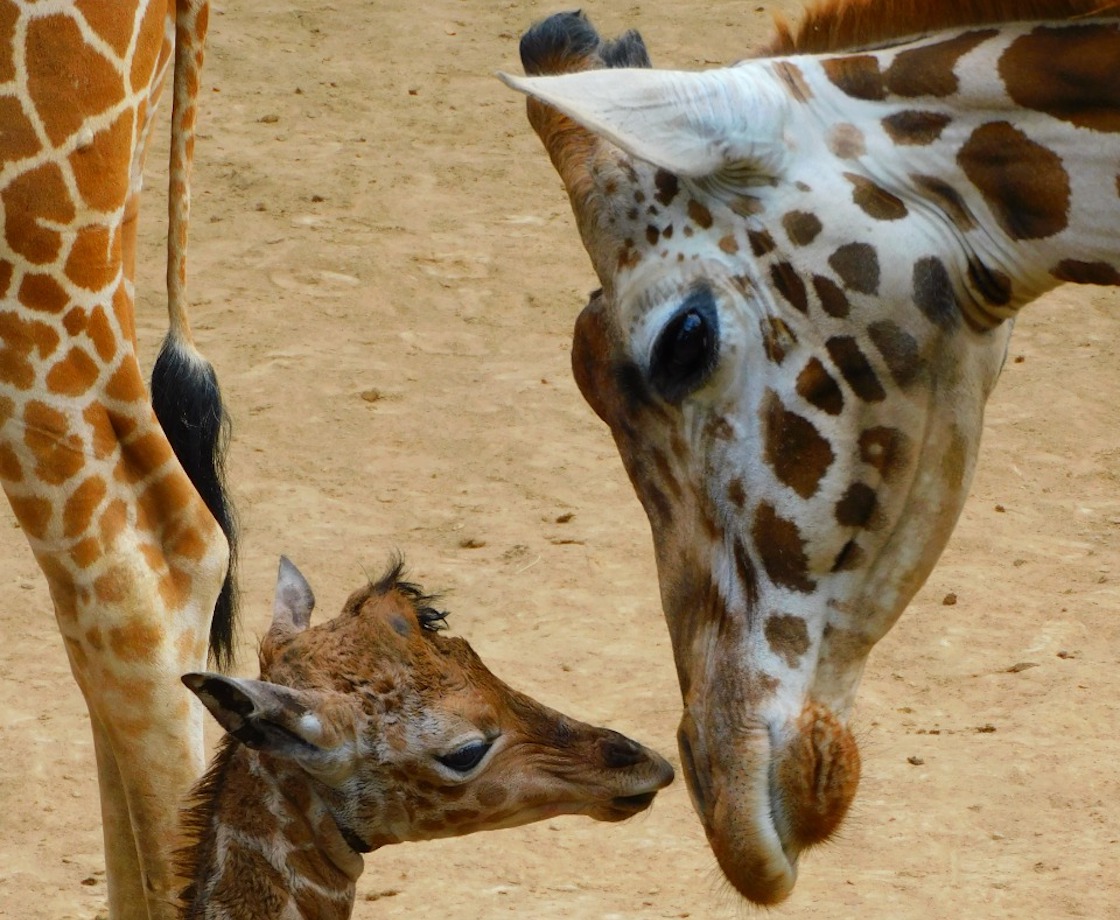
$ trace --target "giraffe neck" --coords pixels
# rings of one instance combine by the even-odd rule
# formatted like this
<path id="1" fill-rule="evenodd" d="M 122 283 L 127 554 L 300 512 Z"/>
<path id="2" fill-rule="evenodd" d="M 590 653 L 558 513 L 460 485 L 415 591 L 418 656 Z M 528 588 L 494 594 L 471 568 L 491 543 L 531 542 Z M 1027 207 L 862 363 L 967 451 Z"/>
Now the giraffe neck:
<path id="1" fill-rule="evenodd" d="M 292 920 L 344 920 L 352 914 L 356 881 L 363 868 L 363 858 L 349 845 L 314 782 L 304 774 L 227 737 L 206 776 L 196 788 L 183 820 L 186 839 L 179 866 L 181 875 L 190 880 L 183 894 L 182 920 L 237 920 L 251 905 L 253 917 Z"/>
<path id="2" fill-rule="evenodd" d="M 789 99 L 786 134 L 794 149 L 787 182 L 774 192 L 792 247 L 801 249 L 809 263 L 818 263 L 822 246 L 828 257 L 855 228 L 876 243 L 879 265 L 905 263 L 909 272 L 925 254 L 944 263 L 963 317 L 975 328 L 991 328 L 1061 281 L 1120 285 L 1120 249 L 1116 216 L 1120 208 L 1120 96 L 1111 80 L 1093 76 L 1120 67 L 1116 20 L 1080 21 L 1062 24 L 1017 24 L 972 28 L 874 52 L 750 62 L 744 67 L 768 69 L 785 87 Z"/>

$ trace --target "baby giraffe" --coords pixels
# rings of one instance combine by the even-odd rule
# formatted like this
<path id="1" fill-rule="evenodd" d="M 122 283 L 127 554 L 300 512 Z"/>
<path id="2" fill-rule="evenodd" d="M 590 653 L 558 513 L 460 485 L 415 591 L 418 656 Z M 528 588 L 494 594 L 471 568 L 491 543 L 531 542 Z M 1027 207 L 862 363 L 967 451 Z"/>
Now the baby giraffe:
<path id="1" fill-rule="evenodd" d="M 437 634 L 445 617 L 395 564 L 383 578 L 354 592 L 337 618 L 309 629 L 314 596 L 296 566 L 281 558 L 271 626 L 260 647 L 260 681 L 197 673 L 182 678 L 227 731 L 210 769 L 194 789 L 183 819 L 184 844 L 178 871 L 187 880 L 180 916 L 186 920 L 330 920 L 350 917 L 364 854 L 388 844 L 452 836 L 524 824 L 571 812 L 613 822 L 642 812 L 674 775 L 665 759 L 622 735 L 570 719 L 511 689 L 491 674 L 464 639 Z"/>

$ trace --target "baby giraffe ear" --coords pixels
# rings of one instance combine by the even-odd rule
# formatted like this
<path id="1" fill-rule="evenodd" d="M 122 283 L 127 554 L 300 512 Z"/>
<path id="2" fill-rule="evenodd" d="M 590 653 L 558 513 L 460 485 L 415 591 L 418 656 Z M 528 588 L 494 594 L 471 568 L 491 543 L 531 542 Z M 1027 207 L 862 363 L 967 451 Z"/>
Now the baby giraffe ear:
<path id="1" fill-rule="evenodd" d="M 311 587 L 295 565 L 286 556 L 281 556 L 278 571 L 273 604 L 273 618 L 270 630 L 270 638 L 285 638 L 302 631 L 308 627 L 315 600 Z"/>
<path id="2" fill-rule="evenodd" d="M 547 103 L 580 124 L 637 157 L 683 178 L 702 179 L 730 170 L 739 175 L 753 174 L 764 179 L 779 176 L 786 152 L 782 136 L 782 118 L 785 102 L 778 89 L 759 81 L 757 71 L 734 68 L 697 72 L 670 71 L 639 68 L 610 68 L 547 76 L 523 77 L 500 73 L 499 78 L 512 88 Z"/>
<path id="3" fill-rule="evenodd" d="M 326 729 L 316 710 L 319 694 L 298 690 L 264 681 L 234 678 L 212 673 L 188 673 L 182 677 L 183 683 L 194 693 L 229 734 L 248 747 L 275 755 L 296 759 L 311 767 L 319 760 L 327 758 L 330 750 L 337 742 Z"/>

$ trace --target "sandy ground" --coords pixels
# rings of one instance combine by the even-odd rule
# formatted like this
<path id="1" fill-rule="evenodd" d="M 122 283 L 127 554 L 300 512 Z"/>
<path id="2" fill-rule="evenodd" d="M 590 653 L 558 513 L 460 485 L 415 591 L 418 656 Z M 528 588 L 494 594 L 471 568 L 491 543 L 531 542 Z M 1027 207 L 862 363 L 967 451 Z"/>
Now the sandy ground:
<path id="1" fill-rule="evenodd" d="M 524 119 L 522 103 L 491 75 L 517 66 L 517 35 L 554 6 L 515 2 L 218 1 L 208 56 L 192 242 L 192 287 L 198 336 L 221 375 L 237 427 L 230 466 L 243 524 L 244 621 L 239 672 L 255 674 L 254 641 L 266 626 L 277 555 L 288 553 L 311 579 L 326 615 L 397 547 L 426 587 L 445 592 L 454 630 L 468 637 L 497 673 L 550 704 L 633 735 L 675 757 L 679 697 L 657 597 L 647 525 L 605 430 L 581 401 L 567 367 L 571 323 L 594 281 L 558 182 Z M 866 779 L 841 839 L 806 859 L 796 895 L 774 915 L 795 918 L 1120 917 L 1120 554 L 1120 438 L 1112 386 L 1120 373 L 1120 298 L 1102 290 L 1064 288 L 1023 318 L 989 416 L 981 467 L 959 529 L 929 584 L 870 660 L 857 717 Z M 356 917 L 723 918 L 745 915 L 719 876 L 680 782 L 647 815 L 619 827 L 574 818 L 456 841 L 400 846 L 369 857 Z M 42 579 L 5 506 L 0 531 L 0 917 L 92 919 L 105 910 L 104 881 L 93 752 L 84 707 L 71 680 Z M 637 25 L 660 65 L 693 68 L 733 61 L 765 32 L 774 4 L 654 0 L 586 8 L 606 33 Z M 162 146 L 152 157 L 141 257 L 139 329 L 148 361 L 161 330 Z"/>

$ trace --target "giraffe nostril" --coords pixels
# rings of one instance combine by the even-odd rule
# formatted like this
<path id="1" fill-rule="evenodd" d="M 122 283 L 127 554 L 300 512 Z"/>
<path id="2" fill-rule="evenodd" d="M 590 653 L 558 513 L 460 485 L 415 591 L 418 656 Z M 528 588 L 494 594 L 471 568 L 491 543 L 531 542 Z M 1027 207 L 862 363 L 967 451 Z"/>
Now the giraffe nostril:
<path id="1" fill-rule="evenodd" d="M 636 766 L 647 759 L 644 749 L 634 741 L 620 734 L 611 732 L 599 742 L 600 751 L 604 764 L 608 768 L 617 769 Z"/>

